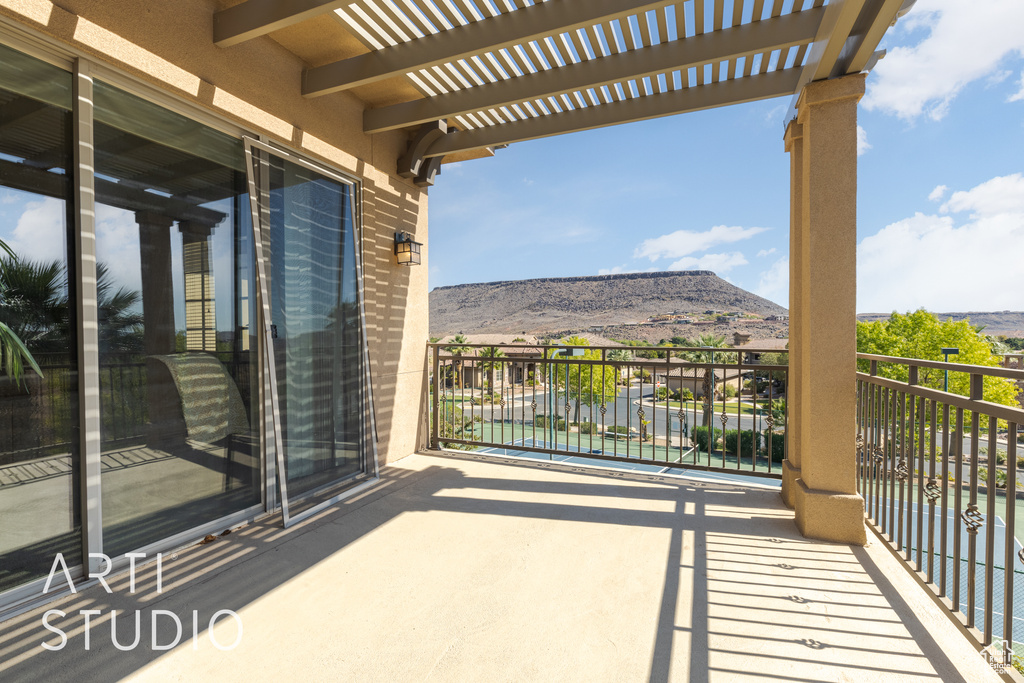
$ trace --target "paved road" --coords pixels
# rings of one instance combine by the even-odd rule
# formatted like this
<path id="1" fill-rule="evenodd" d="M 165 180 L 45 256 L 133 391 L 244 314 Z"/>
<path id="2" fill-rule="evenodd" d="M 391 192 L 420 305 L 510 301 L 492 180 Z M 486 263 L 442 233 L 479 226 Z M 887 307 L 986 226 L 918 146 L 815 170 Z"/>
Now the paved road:
<path id="1" fill-rule="evenodd" d="M 627 387 L 620 387 L 615 400 L 605 404 L 604 424 L 606 428 L 618 425 L 638 429 L 640 422 L 638 412 L 642 407 L 645 419 L 650 420 L 655 436 L 664 436 L 666 432 L 666 409 L 663 403 L 652 409 L 650 405 L 654 389 L 647 383 L 641 388 L 638 383 Z M 534 414 L 533 402 L 536 402 L 536 415 L 549 414 L 551 401 L 557 403 L 558 416 L 565 418 L 565 402 L 564 393 L 555 399 L 541 387 L 537 387 L 535 393 L 531 387 L 525 395 L 516 393 L 508 400 L 503 410 L 501 404 L 470 405 L 468 392 L 465 403 L 459 403 L 460 394 L 456 393 L 456 405 L 462 408 L 466 415 L 479 415 L 486 421 L 501 421 L 503 411 L 505 419 L 517 421 L 531 420 Z M 727 418 L 726 429 L 737 429 L 737 420 L 741 429 L 755 428 L 762 433 L 768 431 L 763 416 L 742 415 L 738 417 L 730 414 Z M 601 405 L 581 405 L 579 412 L 580 420 L 602 423 Z M 687 430 L 702 422 L 702 411 L 691 408 L 685 412 Z M 681 427 L 677 408 L 669 408 L 668 416 L 673 436 L 677 436 Z M 714 427 L 721 429 L 721 403 L 716 403 L 713 419 Z M 575 422 L 575 405 L 570 410 Z M 636 404 L 642 398 L 643 404 Z"/>

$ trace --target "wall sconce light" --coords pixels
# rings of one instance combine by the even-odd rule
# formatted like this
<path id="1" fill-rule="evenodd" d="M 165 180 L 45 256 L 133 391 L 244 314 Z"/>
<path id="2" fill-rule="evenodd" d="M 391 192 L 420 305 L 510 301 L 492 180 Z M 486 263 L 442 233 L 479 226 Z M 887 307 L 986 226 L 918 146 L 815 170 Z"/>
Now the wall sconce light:
<path id="1" fill-rule="evenodd" d="M 394 251 L 398 264 L 408 266 L 417 265 L 421 264 L 421 251 L 422 243 L 414 241 L 412 235 L 406 232 L 396 232 Z"/>

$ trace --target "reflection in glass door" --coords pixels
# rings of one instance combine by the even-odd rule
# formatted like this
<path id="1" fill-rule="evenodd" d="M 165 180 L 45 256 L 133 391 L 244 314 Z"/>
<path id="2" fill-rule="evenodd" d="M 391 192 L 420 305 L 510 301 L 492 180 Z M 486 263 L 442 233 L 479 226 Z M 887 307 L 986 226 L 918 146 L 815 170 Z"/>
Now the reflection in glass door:
<path id="1" fill-rule="evenodd" d="M 268 316 L 271 371 L 276 384 L 278 458 L 286 518 L 288 499 L 352 482 L 368 470 L 364 451 L 365 415 L 363 408 L 363 342 L 355 227 L 355 184 L 281 153 L 250 143 L 250 170 L 262 257 L 260 272 L 264 316 Z"/>

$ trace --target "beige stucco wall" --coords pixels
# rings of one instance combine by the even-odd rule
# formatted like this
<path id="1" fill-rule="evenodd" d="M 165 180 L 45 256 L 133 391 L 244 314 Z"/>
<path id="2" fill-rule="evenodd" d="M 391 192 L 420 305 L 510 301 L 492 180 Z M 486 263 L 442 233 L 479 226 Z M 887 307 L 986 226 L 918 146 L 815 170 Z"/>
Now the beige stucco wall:
<path id="1" fill-rule="evenodd" d="M 393 461 L 413 452 L 425 433 L 421 424 L 428 317 L 427 280 L 429 250 L 425 246 L 422 266 L 410 268 L 396 266 L 392 254 L 394 231 L 410 231 L 419 242 L 427 243 L 427 193 L 395 175 L 396 161 L 407 143 L 403 132 L 367 136 L 362 133 L 363 102 L 348 93 L 338 93 L 314 99 L 303 98 L 299 92 L 303 62 L 269 38 L 259 38 L 231 48 L 217 48 L 212 41 L 212 15 L 223 5 L 209 0 L 179 0 L 164 2 L 128 2 L 124 0 L 0 0 L 0 13 L 8 26 L 25 27 L 66 49 L 70 56 L 81 55 L 153 84 L 162 91 L 311 156 L 362 180 L 366 313 L 381 463 Z"/>

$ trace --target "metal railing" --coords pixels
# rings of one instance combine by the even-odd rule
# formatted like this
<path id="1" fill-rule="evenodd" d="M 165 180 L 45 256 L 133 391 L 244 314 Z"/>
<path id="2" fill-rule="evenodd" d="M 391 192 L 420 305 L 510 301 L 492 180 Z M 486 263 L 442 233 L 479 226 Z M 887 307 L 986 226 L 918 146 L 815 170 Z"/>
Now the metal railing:
<path id="1" fill-rule="evenodd" d="M 1024 454 L 1024 411 L 1018 406 L 1006 406 L 983 400 L 998 382 L 1024 380 L 1024 370 L 858 354 L 857 392 L 859 489 L 865 500 L 867 520 L 967 630 L 980 647 L 993 647 L 1004 665 L 1011 665 L 1014 638 L 1024 636 L 1024 608 L 1014 598 L 1024 587 L 1024 550 L 1017 539 L 1015 522 L 1024 499 L 1024 484 L 1018 483 L 1018 453 Z M 942 387 L 950 376 L 969 388 L 966 397 L 927 385 Z"/>
<path id="2" fill-rule="evenodd" d="M 5 375 L 0 375 L 0 465 L 7 465 L 72 452 L 77 434 L 77 370 L 65 354 L 44 353 L 35 355 L 44 377 L 28 371 L 19 385 Z M 105 353 L 100 356 L 99 371 L 101 399 L 101 436 L 104 449 L 136 445 L 145 442 L 149 407 L 146 358 L 143 354 L 125 353 Z M 227 364 L 242 392 L 243 400 L 248 402 L 246 375 L 253 370 L 248 362 L 231 361 L 228 356 Z"/>
<path id="3" fill-rule="evenodd" d="M 781 353 L 773 349 L 575 346 L 455 343 L 428 344 L 431 373 L 429 409 L 431 448 L 450 448 L 563 460 L 579 458 L 650 464 L 660 468 L 714 469 L 779 478 L 785 451 L 787 365 L 765 365 L 756 359 L 763 353 Z"/>

